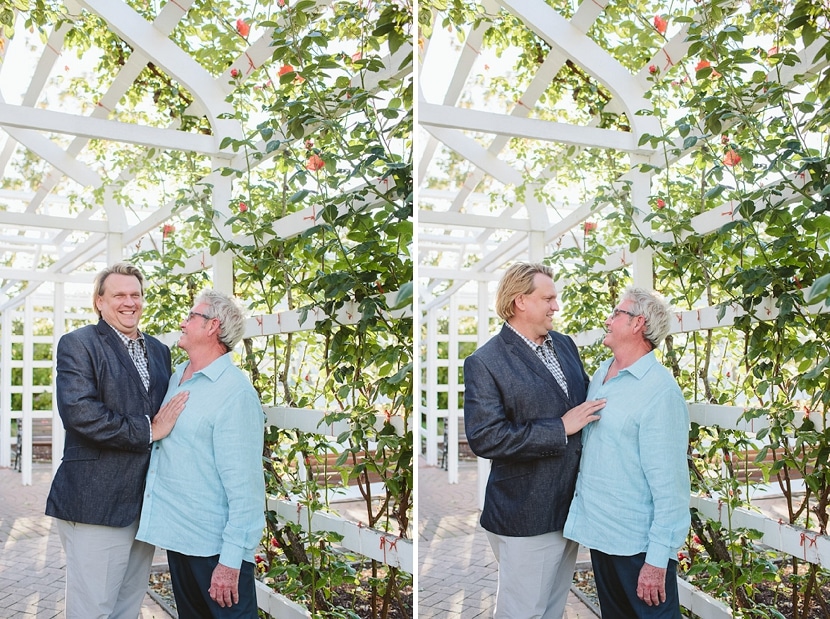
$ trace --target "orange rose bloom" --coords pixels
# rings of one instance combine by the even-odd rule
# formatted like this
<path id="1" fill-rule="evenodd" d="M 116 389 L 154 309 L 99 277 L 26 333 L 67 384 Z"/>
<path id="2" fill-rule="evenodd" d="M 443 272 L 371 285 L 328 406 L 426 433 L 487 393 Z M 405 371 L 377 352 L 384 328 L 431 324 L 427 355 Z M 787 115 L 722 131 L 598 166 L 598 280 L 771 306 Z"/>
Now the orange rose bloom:
<path id="1" fill-rule="evenodd" d="M 325 163 L 321 157 L 313 153 L 308 159 L 306 164 L 306 168 L 311 171 L 315 172 L 319 170 L 324 167 Z"/>

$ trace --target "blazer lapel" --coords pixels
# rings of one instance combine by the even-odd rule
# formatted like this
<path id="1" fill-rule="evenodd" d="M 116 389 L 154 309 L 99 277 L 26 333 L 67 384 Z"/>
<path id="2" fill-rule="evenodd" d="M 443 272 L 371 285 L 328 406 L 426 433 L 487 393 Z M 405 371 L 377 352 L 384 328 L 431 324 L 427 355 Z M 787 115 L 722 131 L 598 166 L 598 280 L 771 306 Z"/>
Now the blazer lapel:
<path id="1" fill-rule="evenodd" d="M 144 397 L 149 398 L 148 390 L 144 388 L 144 384 L 132 359 L 123 343 L 106 322 L 102 320 L 99 323 L 99 331 L 103 336 L 105 344 L 111 348 L 119 362 L 128 372 L 132 380 L 136 383 Z"/>
<path id="2" fill-rule="evenodd" d="M 569 373 L 568 368 L 565 363 L 565 356 L 559 348 L 557 344 L 556 338 L 552 338 L 552 342 L 555 353 L 560 365 L 566 383 L 568 388 L 568 393 L 566 394 L 559 383 L 555 378 L 554 381 L 561 394 L 566 401 L 570 402 L 571 394 L 574 394 L 574 387 L 569 380 Z"/>
<path id="3" fill-rule="evenodd" d="M 145 336 L 145 341 L 148 343 L 147 348 L 150 377 L 150 385 L 149 392 L 154 395 L 159 389 L 162 397 L 166 394 L 169 384 L 170 367 L 165 367 L 165 356 L 153 348 L 158 348 L 150 345 Z"/>
<path id="4" fill-rule="evenodd" d="M 514 354 L 535 374 L 548 383 L 563 400 L 570 403 L 570 398 L 564 391 L 555 378 L 535 352 L 517 335 L 506 324 L 503 328 L 503 332 L 506 336 L 506 342 L 509 350 Z M 563 373 L 565 373 L 567 382 L 567 374 L 563 365 Z M 571 388 L 569 383 L 569 393 Z"/>

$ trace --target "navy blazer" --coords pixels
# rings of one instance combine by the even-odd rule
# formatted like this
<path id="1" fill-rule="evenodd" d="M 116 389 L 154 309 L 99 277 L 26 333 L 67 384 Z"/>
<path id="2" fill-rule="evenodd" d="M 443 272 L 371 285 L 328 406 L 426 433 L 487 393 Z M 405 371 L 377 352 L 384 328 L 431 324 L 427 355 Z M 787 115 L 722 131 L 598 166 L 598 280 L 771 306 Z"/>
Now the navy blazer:
<path id="1" fill-rule="evenodd" d="M 53 481 L 47 501 L 46 514 L 61 519 L 81 523 L 121 527 L 131 525 L 140 515 L 144 485 L 150 456 L 150 430 L 148 419 L 155 416 L 165 396 L 171 374 L 171 357 L 169 349 L 158 340 L 145 334 L 149 365 L 150 385 L 148 393 L 124 344 L 106 321 L 100 320 L 97 325 L 89 325 L 62 336 L 58 343 L 56 358 L 57 373 L 55 387 L 58 409 L 66 432 L 63 459 Z"/>
<path id="2" fill-rule="evenodd" d="M 574 491 L 581 451 L 581 432 L 567 438 L 561 418 L 570 409 L 585 401 L 589 379 L 585 372 L 576 346 L 571 339 L 557 332 L 550 333 L 568 385 L 568 396 L 535 352 L 509 326 L 505 325 L 500 332 L 464 361 L 464 420 L 469 445 L 475 455 L 492 460 L 481 519 L 482 527 L 496 534 L 521 537 L 538 535 L 563 529 Z"/>

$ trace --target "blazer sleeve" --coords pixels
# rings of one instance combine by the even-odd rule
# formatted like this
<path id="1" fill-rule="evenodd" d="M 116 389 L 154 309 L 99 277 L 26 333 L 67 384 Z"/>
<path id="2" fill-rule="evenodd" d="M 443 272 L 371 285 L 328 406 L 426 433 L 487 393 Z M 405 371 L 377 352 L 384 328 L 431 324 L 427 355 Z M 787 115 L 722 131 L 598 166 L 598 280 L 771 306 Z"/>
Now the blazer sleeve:
<path id="1" fill-rule="evenodd" d="M 74 332 L 63 336 L 58 342 L 56 360 L 56 394 L 60 416 L 67 431 L 77 433 L 86 443 L 102 448 L 141 452 L 148 451 L 150 443 L 150 429 L 147 415 L 151 412 L 149 398 L 130 387 L 133 383 L 119 372 L 120 363 L 114 357 L 114 351 L 106 352 L 99 342 L 91 338 L 80 337 Z"/>
<path id="2" fill-rule="evenodd" d="M 520 379 L 506 368 L 496 368 L 474 353 L 465 359 L 464 366 L 465 395 L 464 404 L 465 429 L 470 448 L 477 456 L 493 460 L 504 459 L 518 461 L 559 456 L 567 452 L 566 433 L 560 416 L 566 411 L 552 404 L 549 398 L 544 398 L 544 385 L 532 385 L 536 377 L 525 371 L 526 378 L 520 388 L 507 384 L 507 374 L 513 374 L 513 383 Z"/>

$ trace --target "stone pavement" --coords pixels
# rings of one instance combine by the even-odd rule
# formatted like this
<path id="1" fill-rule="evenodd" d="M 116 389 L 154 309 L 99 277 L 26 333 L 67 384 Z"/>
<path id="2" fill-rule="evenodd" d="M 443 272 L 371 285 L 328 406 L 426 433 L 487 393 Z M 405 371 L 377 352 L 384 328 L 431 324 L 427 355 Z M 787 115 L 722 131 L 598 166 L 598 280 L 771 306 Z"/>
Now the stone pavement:
<path id="1" fill-rule="evenodd" d="M 449 485 L 446 472 L 439 468 L 428 466 L 419 457 L 417 506 L 418 510 L 418 534 L 417 619 L 446 618 L 471 619 L 489 619 L 492 615 L 497 579 L 497 567 L 484 532 L 479 525 L 475 482 L 476 462 L 461 462 L 459 469 L 460 484 Z M 65 558 L 53 520 L 43 514 L 51 477 L 51 465 L 34 464 L 32 487 L 20 485 L 20 473 L 8 468 L 0 468 L 0 619 L 59 619 L 64 617 Z M 571 593 L 564 619 L 596 619 L 594 612 Z M 170 619 L 170 615 L 148 595 L 145 599 L 139 619 Z M 164 562 L 163 552 L 155 557 L 157 562 Z M 580 562 L 586 557 L 581 552 Z"/>
<path id="2" fill-rule="evenodd" d="M 52 619 L 65 617 L 65 557 L 53 519 L 43 514 L 51 479 L 51 464 L 33 464 L 33 486 L 22 486 L 19 473 L 10 468 L 0 468 L 0 619 Z M 147 595 L 139 619 L 169 619 L 170 615 Z"/>
<path id="3" fill-rule="evenodd" d="M 478 523 L 479 515 L 476 493 L 476 481 L 477 467 L 475 462 L 463 461 L 459 463 L 459 483 L 451 485 L 447 480 L 447 472 L 438 467 L 428 466 L 420 456 L 418 460 L 417 483 L 418 540 L 417 619 L 445 618 L 472 619 L 488 619 L 492 617 L 497 581 L 497 565 L 485 533 Z M 572 592 L 569 597 L 564 617 L 568 619 L 596 619 L 597 615 Z M 589 559 L 587 552 L 583 548 L 578 559 L 579 564 Z"/>

